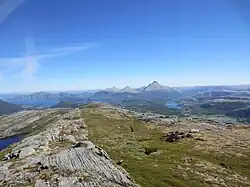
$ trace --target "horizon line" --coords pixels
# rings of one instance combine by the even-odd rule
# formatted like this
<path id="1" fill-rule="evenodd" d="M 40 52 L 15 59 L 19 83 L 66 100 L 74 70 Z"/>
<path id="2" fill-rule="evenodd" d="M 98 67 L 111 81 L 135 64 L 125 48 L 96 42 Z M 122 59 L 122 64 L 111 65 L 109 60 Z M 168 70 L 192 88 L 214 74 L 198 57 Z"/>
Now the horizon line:
<path id="1" fill-rule="evenodd" d="M 64 90 L 48 90 L 30 91 L 25 92 L 27 91 L 8 92 L 0 92 L 0 94 L 4 95 L 9 94 L 29 94 L 42 92 L 46 92 L 50 93 L 55 92 L 84 92 L 99 91 L 103 91 L 110 88 L 115 87 L 121 90 L 122 89 L 126 87 L 121 88 L 116 86 L 110 86 L 112 87 L 103 88 L 85 89 L 80 89 Z M 174 88 L 184 88 L 201 87 L 205 87 L 218 86 L 216 87 L 223 86 L 250 86 L 250 82 L 249 84 L 217 84 L 219 85 L 213 84 L 199 85 L 195 85 L 177 86 L 169 86 L 167 87 Z M 146 85 L 138 87 L 135 88 L 131 87 L 133 89 L 137 89 L 142 87 L 146 87 L 144 86 Z M 168 85 L 164 85 L 162 86 L 166 86 Z M 153 82 L 152 80 L 151 84 Z"/>

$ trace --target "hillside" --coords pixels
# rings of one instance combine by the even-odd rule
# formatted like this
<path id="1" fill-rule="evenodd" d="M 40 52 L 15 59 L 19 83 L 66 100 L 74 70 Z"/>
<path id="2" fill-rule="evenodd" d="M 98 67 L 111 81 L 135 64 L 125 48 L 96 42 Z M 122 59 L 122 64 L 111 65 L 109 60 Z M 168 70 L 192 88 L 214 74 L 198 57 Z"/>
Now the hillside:
<path id="1" fill-rule="evenodd" d="M 0 115 L 8 114 L 20 111 L 22 110 L 22 107 L 18 105 L 8 103 L 2 100 L 0 100 Z"/>
<path id="2" fill-rule="evenodd" d="M 0 156 L 3 161 L 0 161 L 0 186 L 16 186 L 20 187 L 35 186 L 45 187 L 52 186 L 63 186 L 67 187 L 80 186 L 126 187 L 137 187 L 127 172 L 120 166 L 115 164 L 105 151 L 88 140 L 88 127 L 81 116 L 81 112 L 78 108 L 73 110 L 50 110 L 27 112 L 14 116 L 9 116 L 8 120 L 10 124 L 14 123 L 16 128 L 18 128 L 17 117 L 21 117 L 27 121 L 21 128 L 29 129 L 33 129 L 23 140 L 10 146 L 6 149 L 0 152 Z M 12 129 L 12 125 L 4 128 L 6 132 Z M 5 124 L 0 124 L 1 128 Z M 39 118 L 40 115 L 45 118 Z M 52 120 L 45 120 L 49 118 Z M 34 126 L 36 131 L 33 130 Z"/>
<path id="3" fill-rule="evenodd" d="M 82 114 L 89 128 L 89 139 L 107 151 L 108 154 L 116 161 L 123 160 L 122 166 L 128 171 L 136 183 L 144 187 L 160 186 L 177 187 L 233 187 L 237 186 L 246 187 L 250 186 L 250 163 L 249 158 L 250 154 L 248 147 L 250 144 L 250 127 L 234 125 L 224 126 L 210 119 L 195 119 L 183 117 L 179 118 L 170 117 L 166 118 L 161 115 L 143 114 L 135 113 L 121 109 L 100 107 L 98 108 L 90 108 L 82 110 Z M 192 133 L 193 138 L 186 138 L 173 142 L 166 142 L 167 134 L 172 131 L 187 132 L 191 129 L 199 129 L 200 133 Z"/>
<path id="4" fill-rule="evenodd" d="M 79 105 L 78 104 L 70 102 L 65 101 L 61 101 L 52 107 L 50 108 L 75 108 Z"/>
<path id="5" fill-rule="evenodd" d="M 6 118 L 0 118 L 0 127 L 1 137 L 8 137 L 25 132 L 25 138 L 22 142 L 11 145 L 6 149 L 0 152 L 2 158 L 8 153 L 19 154 L 19 158 L 14 158 L 0 163 L 0 186 L 14 185 L 19 186 L 46 186 L 46 182 L 52 186 L 64 185 L 69 186 L 79 185 L 86 186 L 91 182 L 97 186 L 122 187 L 136 186 L 135 182 L 144 187 L 160 186 L 179 187 L 233 187 L 237 186 L 246 187 L 250 186 L 250 163 L 249 159 L 250 153 L 248 148 L 250 144 L 250 127 L 245 125 L 223 124 L 210 118 L 197 118 L 193 116 L 186 117 L 168 116 L 150 113 L 142 113 L 115 107 L 104 103 L 95 103 L 84 106 L 80 109 L 53 109 L 30 111 L 10 115 Z"/>
<path id="6" fill-rule="evenodd" d="M 250 123 L 250 107 L 246 107 L 248 108 L 244 108 L 236 109 L 232 111 L 226 113 L 227 116 L 231 116 L 237 118 L 242 121 L 244 121 Z"/>

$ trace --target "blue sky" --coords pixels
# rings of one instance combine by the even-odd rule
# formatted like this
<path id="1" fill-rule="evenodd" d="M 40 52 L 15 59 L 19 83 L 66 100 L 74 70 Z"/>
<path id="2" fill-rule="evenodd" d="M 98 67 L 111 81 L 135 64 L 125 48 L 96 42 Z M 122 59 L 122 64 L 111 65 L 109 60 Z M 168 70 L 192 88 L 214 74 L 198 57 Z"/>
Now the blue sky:
<path id="1" fill-rule="evenodd" d="M 137 87 L 145 85 L 154 80 L 158 80 L 162 84 L 174 86 L 237 84 L 250 84 L 250 15 L 250 2 L 242 0 L 238 1 L 229 0 L 104 0 L 3 0 L 0 3 L 0 92 L 25 92 L 45 90 L 78 90 L 102 88 L 115 86 L 122 87 L 126 86 Z"/>

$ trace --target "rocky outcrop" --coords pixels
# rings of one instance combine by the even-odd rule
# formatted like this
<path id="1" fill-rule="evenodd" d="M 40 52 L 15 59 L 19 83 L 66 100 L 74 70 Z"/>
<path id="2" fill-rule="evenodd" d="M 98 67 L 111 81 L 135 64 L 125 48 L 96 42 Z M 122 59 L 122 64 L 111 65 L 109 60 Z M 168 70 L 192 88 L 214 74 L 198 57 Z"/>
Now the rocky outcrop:
<path id="1" fill-rule="evenodd" d="M 107 187 L 132 187 L 137 186 L 132 180 L 127 172 L 122 168 L 114 163 L 106 152 L 100 148 L 96 146 L 90 141 L 88 141 L 88 135 L 87 126 L 84 122 L 84 119 L 80 117 L 81 110 L 77 109 L 74 109 L 63 115 L 56 121 L 47 125 L 43 131 L 28 137 L 24 139 L 13 148 L 11 154 L 18 154 L 17 158 L 11 158 L 8 160 L 0 162 L 0 182 L 1 180 L 0 186 L 25 186 L 48 187 L 54 186 L 67 187 L 73 186 L 86 187 L 102 186 Z"/>
<path id="2" fill-rule="evenodd" d="M 5 116 L 0 116 L 0 139 L 5 138 L 19 134 L 25 133 L 29 133 L 33 131 L 40 126 L 44 126 L 52 122 L 52 121 L 56 121 L 61 118 L 61 115 L 66 113 L 69 111 L 65 109 L 62 110 L 56 109 L 48 109 L 46 110 L 38 110 L 24 111 Z"/>
<path id="3" fill-rule="evenodd" d="M 164 140 L 168 142 L 173 142 L 186 138 L 192 138 L 194 137 L 190 134 L 185 134 L 184 132 L 180 132 L 176 131 L 177 132 L 171 132 L 169 133 L 165 136 L 162 137 L 167 139 Z"/>

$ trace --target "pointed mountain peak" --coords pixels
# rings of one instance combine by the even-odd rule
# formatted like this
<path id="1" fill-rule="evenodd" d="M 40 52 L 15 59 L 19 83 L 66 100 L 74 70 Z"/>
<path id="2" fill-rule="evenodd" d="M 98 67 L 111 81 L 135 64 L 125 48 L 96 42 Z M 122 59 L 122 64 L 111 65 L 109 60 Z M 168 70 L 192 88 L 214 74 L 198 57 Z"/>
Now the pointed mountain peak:
<path id="1" fill-rule="evenodd" d="M 126 92 L 131 93 L 135 93 L 138 92 L 134 89 L 128 86 L 124 87 L 120 92 Z"/>
<path id="2" fill-rule="evenodd" d="M 158 83 L 160 82 L 154 81 L 153 82 L 148 85 L 148 86 L 144 88 L 144 91 L 152 91 L 170 89 L 169 87 L 161 85 L 161 84 Z"/>
<path id="3" fill-rule="evenodd" d="M 130 89 L 132 89 L 128 86 L 127 86 L 123 88 L 123 90 Z"/>
<path id="4" fill-rule="evenodd" d="M 155 84 L 159 84 L 158 81 L 154 81 L 151 83 Z"/>
<path id="5" fill-rule="evenodd" d="M 150 85 L 160 85 L 158 81 L 152 81 L 154 82 L 150 83 Z"/>

